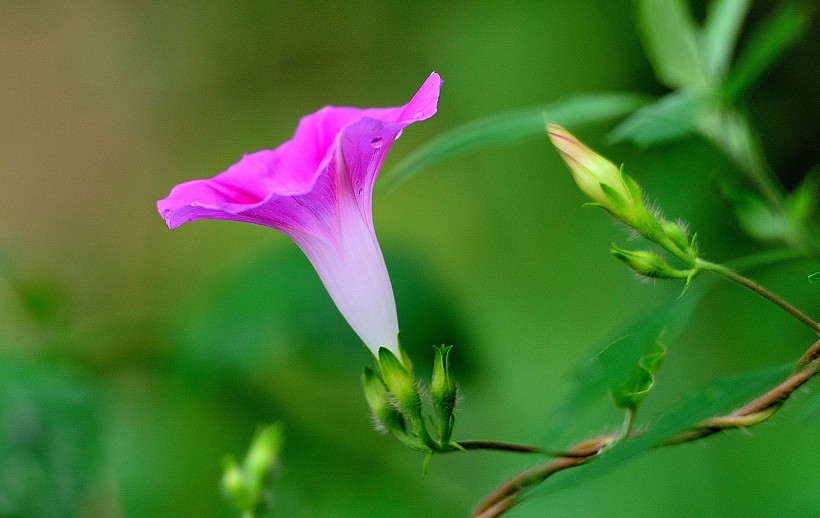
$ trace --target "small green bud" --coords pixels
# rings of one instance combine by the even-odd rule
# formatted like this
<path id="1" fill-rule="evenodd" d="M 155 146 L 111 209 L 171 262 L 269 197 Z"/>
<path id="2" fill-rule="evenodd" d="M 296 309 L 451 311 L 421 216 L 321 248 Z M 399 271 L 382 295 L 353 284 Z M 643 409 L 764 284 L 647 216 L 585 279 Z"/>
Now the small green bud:
<path id="1" fill-rule="evenodd" d="M 223 491 L 236 507 L 247 513 L 253 513 L 262 506 L 269 503 L 270 489 L 273 479 L 274 470 L 278 464 L 283 444 L 284 431 L 279 422 L 259 429 L 254 437 L 241 468 L 233 457 L 225 457 L 222 485 Z"/>
<path id="2" fill-rule="evenodd" d="M 453 422 L 453 414 L 457 397 L 457 388 L 450 369 L 450 354 L 452 346 L 443 345 L 435 348 L 436 352 L 431 379 L 431 395 L 433 403 L 439 422 L 439 438 L 442 443 L 447 443 L 451 437 Z"/>
<path id="3" fill-rule="evenodd" d="M 569 168 L 578 187 L 597 205 L 607 210 L 614 217 L 640 231 L 653 219 L 643 202 L 641 189 L 633 179 L 607 159 L 588 148 L 565 129 L 555 123 L 547 123 L 547 131 L 552 142 Z"/>
<path id="4" fill-rule="evenodd" d="M 453 346 L 442 345 L 435 347 L 435 356 L 431 380 L 431 394 L 434 400 L 439 400 L 449 402 L 454 402 L 456 397 L 456 384 L 451 374 L 449 357 Z"/>
<path id="5" fill-rule="evenodd" d="M 621 249 L 613 246 L 610 251 L 612 255 L 623 262 L 637 273 L 645 277 L 661 279 L 688 279 L 692 274 L 692 270 L 679 270 L 672 267 L 660 255 L 647 251 L 633 251 Z"/>
<path id="6" fill-rule="evenodd" d="M 284 432 L 280 423 L 274 423 L 258 430 L 252 442 L 245 460 L 245 468 L 248 476 L 255 486 L 260 488 L 265 486 L 279 461 L 284 441 Z"/>
<path id="7" fill-rule="evenodd" d="M 232 503 L 239 509 L 243 511 L 251 511 L 256 507 L 258 499 L 258 493 L 251 488 L 242 469 L 238 465 L 236 461 L 233 457 L 225 457 L 223 474 L 221 483 L 223 492 Z"/>
<path id="8" fill-rule="evenodd" d="M 362 377 L 362 382 L 367 403 L 374 417 L 385 430 L 398 435 L 406 433 L 405 424 L 403 417 L 390 403 L 390 395 L 384 383 L 372 369 L 365 367 Z"/>
<path id="9" fill-rule="evenodd" d="M 383 382 L 396 401 L 401 411 L 410 418 L 423 423 L 421 411 L 421 400 L 412 374 L 404 367 L 399 359 L 389 350 L 383 347 L 379 349 L 378 358 Z"/>

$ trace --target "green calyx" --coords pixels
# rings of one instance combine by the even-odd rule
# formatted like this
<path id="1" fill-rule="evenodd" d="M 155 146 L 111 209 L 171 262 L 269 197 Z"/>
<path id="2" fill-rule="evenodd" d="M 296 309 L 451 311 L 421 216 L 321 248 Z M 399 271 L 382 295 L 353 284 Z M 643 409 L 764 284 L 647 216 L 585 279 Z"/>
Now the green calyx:
<path id="1" fill-rule="evenodd" d="M 422 420 L 421 406 L 421 399 L 413 375 L 391 351 L 385 348 L 380 348 L 378 354 L 378 362 L 382 380 L 392 396 L 401 412 L 410 418 Z"/>
<path id="2" fill-rule="evenodd" d="M 451 373 L 449 359 L 452 346 L 442 345 L 435 347 L 436 353 L 431 380 L 431 396 L 438 423 L 438 429 L 439 441 L 443 444 L 449 443 L 454 423 L 453 413 L 455 408 L 457 397 L 457 387 Z"/>
<path id="3" fill-rule="evenodd" d="M 368 367 L 365 367 L 362 377 L 362 383 L 366 400 L 374 418 L 383 430 L 398 436 L 407 434 L 406 425 L 405 421 L 401 413 L 394 406 L 391 402 L 391 396 L 386 386 L 378 374 Z"/>
<path id="4" fill-rule="evenodd" d="M 451 440 L 454 421 L 453 415 L 457 398 L 457 387 L 451 374 L 449 356 L 452 346 L 437 346 L 430 387 L 431 412 L 426 412 L 414 375 L 406 366 L 410 360 L 401 352 L 399 356 L 385 348 L 379 349 L 377 369 L 365 368 L 362 377 L 362 383 L 367 403 L 379 428 L 393 435 L 402 442 L 414 449 L 430 454 L 460 450 L 459 446 Z M 428 419 L 436 434 L 428 431 Z"/>
<path id="5" fill-rule="evenodd" d="M 639 251 L 634 251 L 622 249 L 614 246 L 609 250 L 613 256 L 623 262 L 641 276 L 657 279 L 688 279 L 693 276 L 694 269 L 677 269 L 673 267 L 661 256 L 653 252 L 643 250 Z"/>

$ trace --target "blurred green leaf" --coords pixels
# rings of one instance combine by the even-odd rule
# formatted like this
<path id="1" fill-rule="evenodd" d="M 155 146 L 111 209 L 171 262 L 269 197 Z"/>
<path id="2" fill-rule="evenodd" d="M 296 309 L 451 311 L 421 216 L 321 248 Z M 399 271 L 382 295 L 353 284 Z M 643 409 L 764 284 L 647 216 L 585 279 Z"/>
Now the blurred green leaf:
<path id="1" fill-rule="evenodd" d="M 729 65 L 739 32 L 750 5 L 750 0 L 715 0 L 710 6 L 703 28 L 703 42 L 707 69 L 710 79 L 720 79 L 725 73 Z"/>
<path id="2" fill-rule="evenodd" d="M 56 517 L 84 515 L 82 508 L 98 475 L 103 453 L 101 437 L 102 419 L 100 408 L 102 395 L 90 381 L 64 370 L 32 364 L 15 363 L 6 357 L 0 365 L 0 516 L 23 516 Z"/>
<path id="3" fill-rule="evenodd" d="M 770 17 L 752 35 L 749 42 L 741 52 L 734 66 L 731 70 L 722 89 L 723 96 L 730 102 L 737 99 L 753 85 L 763 73 L 767 70 L 801 38 L 808 24 L 808 14 L 791 3 L 787 3 Z"/>
<path id="4" fill-rule="evenodd" d="M 252 377 L 267 371 L 272 363 L 292 355 L 315 356 L 317 360 L 332 355 L 347 358 L 350 354 L 339 354 L 342 350 L 355 347 L 356 337 L 335 309 L 307 260 L 294 248 L 278 253 L 267 253 L 251 260 L 212 282 L 192 299 L 185 309 L 174 315 L 171 324 L 175 335 L 174 342 L 180 344 L 173 356 L 178 367 L 201 380 Z M 331 344 L 327 351 L 319 344 Z"/>
<path id="5" fill-rule="evenodd" d="M 612 387 L 627 386 L 633 372 L 646 355 L 652 356 L 661 337 L 667 342 L 674 339 L 687 324 L 704 291 L 694 287 L 685 297 L 677 299 L 665 306 L 627 325 L 603 347 L 597 347 L 594 354 L 589 357 L 577 368 L 570 391 L 549 421 L 556 424 L 546 435 L 547 443 L 559 434 L 565 435 L 570 424 L 578 422 L 592 404 L 610 394 Z M 637 379 L 636 383 L 645 382 L 645 379 Z"/>
<path id="6" fill-rule="evenodd" d="M 545 118 L 567 127 L 572 127 L 611 120 L 624 116 L 647 102 L 647 97 L 635 94 L 612 93 L 579 95 L 568 99 L 526 109 L 501 114 L 467 123 L 444 133 L 412 152 L 391 170 L 385 173 L 381 184 L 389 189 L 394 189 L 425 169 L 440 161 L 487 147 L 504 145 L 545 133 Z"/>
<path id="7" fill-rule="evenodd" d="M 63 283 L 49 276 L 27 270 L 21 272 L 21 266 L 0 248 L 0 342 L 4 339 L 9 343 L 0 343 L 0 347 L 7 346 L 17 347 L 27 343 L 41 345 L 54 346 L 63 340 L 72 322 L 73 311 L 71 294 Z"/>
<path id="8" fill-rule="evenodd" d="M 820 183 L 817 175 L 807 175 L 801 184 L 799 185 L 788 194 L 785 201 L 785 208 L 791 222 L 796 225 L 801 225 L 807 223 L 813 214 L 817 211 L 818 205 L 818 194 L 820 194 Z"/>
<path id="9" fill-rule="evenodd" d="M 618 468 L 628 461 L 633 459 L 671 437 L 690 428 L 705 419 L 727 413 L 769 389 L 787 376 L 793 368 L 793 363 L 743 375 L 721 379 L 687 397 L 680 405 L 661 416 L 644 433 L 633 439 L 619 442 L 594 461 L 574 469 L 559 478 L 553 479 L 542 485 L 536 492 L 553 491 L 569 487 L 574 487 Z"/>
<path id="10" fill-rule="evenodd" d="M 776 212 L 754 191 L 743 185 L 725 180 L 720 185 L 722 194 L 730 203 L 740 225 L 747 234 L 759 240 L 768 242 L 777 241 L 783 241 L 789 233 L 789 223 L 782 217 L 782 213 Z"/>
<path id="11" fill-rule="evenodd" d="M 70 319 L 70 299 L 64 286 L 53 280 L 41 277 L 35 277 L 31 276 L 23 277 L 18 276 L 13 279 L 13 286 L 19 298 L 21 304 L 28 314 L 38 323 L 58 327 L 62 327 L 67 325 Z"/>
<path id="12" fill-rule="evenodd" d="M 217 280 L 191 300 L 185 309 L 174 315 L 170 323 L 178 348 L 172 353 L 175 366 L 200 381 L 254 378 L 268 371 L 274 362 L 289 362 L 294 355 L 307 359 L 316 369 L 345 370 L 355 373 L 371 361 L 369 353 L 335 307 L 309 262 L 296 247 L 289 246 L 283 250 L 258 256 Z M 434 355 L 432 344 L 442 341 L 453 343 L 469 342 L 451 306 L 413 260 L 401 255 L 385 253 L 399 309 L 403 346 L 423 372 L 430 372 Z M 472 363 L 466 347 L 461 350 L 456 368 L 465 380 Z"/>
<path id="13" fill-rule="evenodd" d="M 808 276 L 808 279 L 810 283 L 820 283 L 820 272 L 816 272 Z"/>
<path id="14" fill-rule="evenodd" d="M 674 141 L 693 133 L 696 129 L 695 120 L 701 104 L 701 96 L 692 90 L 681 89 L 670 93 L 650 104 L 643 106 L 631 114 L 614 129 L 610 135 L 615 142 L 626 141 L 643 147 Z"/>
<path id="15" fill-rule="evenodd" d="M 638 4 L 638 22 L 646 53 L 660 82 L 671 88 L 688 87 L 700 87 L 706 84 L 699 48 L 699 31 L 695 24 L 687 3 L 683 0 L 641 0 Z"/>

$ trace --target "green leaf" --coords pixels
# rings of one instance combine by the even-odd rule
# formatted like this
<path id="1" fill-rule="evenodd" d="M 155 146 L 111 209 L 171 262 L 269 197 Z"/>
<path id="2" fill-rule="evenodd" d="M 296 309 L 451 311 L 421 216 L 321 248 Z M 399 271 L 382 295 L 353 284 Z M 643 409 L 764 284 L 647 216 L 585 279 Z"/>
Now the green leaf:
<path id="1" fill-rule="evenodd" d="M 711 79 L 719 79 L 725 74 L 731 59 L 739 32 L 750 5 L 750 0 L 716 0 L 711 5 L 703 29 L 703 39 L 706 68 Z"/>
<path id="2" fill-rule="evenodd" d="M 704 291 L 694 287 L 687 296 L 676 300 L 627 325 L 601 346 L 596 347 L 593 354 L 588 355 L 576 370 L 570 390 L 550 420 L 555 425 L 545 434 L 544 444 L 554 443 L 557 439 L 577 439 L 576 426 L 585 426 L 584 419 L 591 416 L 597 418 L 602 412 L 591 412 L 590 408 L 601 400 L 605 400 L 614 386 L 626 385 L 628 378 L 644 356 L 651 353 L 661 337 L 667 342 L 671 342 L 687 324 Z M 589 424 L 590 428 L 599 428 L 606 423 L 597 422 Z M 621 415 L 612 415 L 613 419 L 620 421 Z"/>
<path id="3" fill-rule="evenodd" d="M 768 69 L 800 39 L 808 24 L 808 14 L 791 4 L 787 4 L 774 14 L 758 29 L 753 34 L 748 45 L 742 51 L 734 67 L 730 72 L 722 89 L 724 98 L 730 101 L 736 100 L 754 84 L 764 72 Z"/>
<path id="4" fill-rule="evenodd" d="M 678 140 L 694 132 L 696 128 L 695 122 L 696 116 L 701 106 L 701 97 L 696 93 L 690 90 L 683 89 L 667 94 L 656 101 L 640 108 L 631 114 L 612 131 L 611 137 L 615 142 L 626 141 L 645 147 Z"/>
<path id="5" fill-rule="evenodd" d="M 624 116 L 647 102 L 647 96 L 634 94 L 610 93 L 582 95 L 543 105 L 496 115 L 467 123 L 444 133 L 412 152 L 391 170 L 384 174 L 381 184 L 388 189 L 394 189 L 427 168 L 441 161 L 488 147 L 510 144 L 529 137 L 540 136 L 545 133 L 544 125 L 545 117 L 562 125 L 572 127 L 615 119 Z"/>
<path id="6" fill-rule="evenodd" d="M 644 355 L 640 357 L 636 365 L 627 375 L 624 382 L 615 384 L 610 387 L 611 395 L 616 405 L 623 409 L 636 409 L 654 386 L 655 376 L 664 360 L 666 355 L 666 348 L 661 344 L 662 333 L 656 341 L 648 346 Z"/>
<path id="7" fill-rule="evenodd" d="M 575 486 L 612 471 L 675 435 L 688 429 L 707 418 L 725 414 L 769 389 L 785 378 L 793 368 L 793 363 L 739 376 L 721 379 L 687 397 L 684 402 L 659 418 L 649 427 L 647 431 L 634 439 L 621 441 L 592 462 L 574 469 L 542 485 L 538 492 L 552 491 Z"/>
<path id="8" fill-rule="evenodd" d="M 815 284 L 820 283 L 820 272 L 816 272 L 808 276 L 808 278 L 809 282 Z"/>
<path id="9" fill-rule="evenodd" d="M 685 0 L 641 0 L 638 4 L 638 21 L 646 53 L 660 82 L 673 89 L 686 86 L 701 87 L 706 84 L 704 69 L 699 52 L 699 33 Z"/>

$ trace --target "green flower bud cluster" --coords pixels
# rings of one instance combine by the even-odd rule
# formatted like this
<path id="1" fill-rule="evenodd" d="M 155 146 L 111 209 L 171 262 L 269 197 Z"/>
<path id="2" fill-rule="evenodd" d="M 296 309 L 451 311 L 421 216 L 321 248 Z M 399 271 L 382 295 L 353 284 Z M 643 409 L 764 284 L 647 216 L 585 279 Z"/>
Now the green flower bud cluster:
<path id="1" fill-rule="evenodd" d="M 222 488 L 224 493 L 239 510 L 250 515 L 254 515 L 266 507 L 270 505 L 271 497 L 270 487 L 274 480 L 283 445 L 283 430 L 280 424 L 276 423 L 260 429 L 253 440 L 244 461 L 240 467 L 235 458 L 231 456 L 225 457 L 222 481 Z"/>
<path id="2" fill-rule="evenodd" d="M 659 254 L 648 251 L 632 251 L 613 247 L 611 253 L 639 274 L 646 277 L 661 279 L 686 279 L 688 285 L 698 272 L 698 252 L 695 244 L 696 236 L 690 237 L 682 224 L 666 220 L 658 213 L 647 209 L 640 186 L 624 170 L 590 149 L 559 125 L 548 122 L 547 130 L 551 140 L 568 166 L 577 185 L 593 201 L 592 205 L 601 207 L 616 219 L 624 223 L 648 240 L 660 246 L 681 263 L 682 267 L 673 267 Z"/>
<path id="3" fill-rule="evenodd" d="M 402 361 L 389 350 L 383 347 L 379 351 L 377 369 L 365 368 L 362 378 L 363 387 L 368 405 L 378 426 L 412 448 L 429 453 L 452 451 L 459 447 L 450 441 L 454 423 L 454 412 L 457 396 L 457 389 L 450 370 L 449 357 L 451 346 L 437 346 L 430 388 L 430 398 L 432 405 L 432 413 L 435 417 L 435 436 L 428 431 L 425 408 L 409 359 L 402 353 Z"/>

